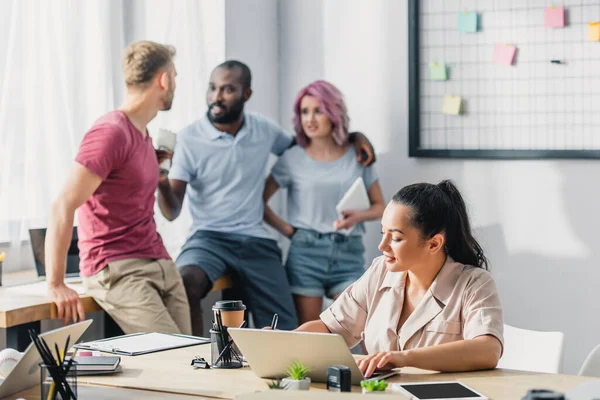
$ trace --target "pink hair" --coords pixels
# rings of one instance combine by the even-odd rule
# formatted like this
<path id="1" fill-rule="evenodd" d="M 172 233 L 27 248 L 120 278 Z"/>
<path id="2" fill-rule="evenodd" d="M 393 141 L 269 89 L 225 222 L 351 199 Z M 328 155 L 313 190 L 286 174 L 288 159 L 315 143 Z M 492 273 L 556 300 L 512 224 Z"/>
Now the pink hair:
<path id="1" fill-rule="evenodd" d="M 344 145 L 348 140 L 348 133 L 349 119 L 346 106 L 341 93 L 333 84 L 323 80 L 317 80 L 300 90 L 295 102 L 294 109 L 294 127 L 296 134 L 296 139 L 299 146 L 306 147 L 310 140 L 303 130 L 301 120 L 301 103 L 304 96 L 308 96 L 315 97 L 320 103 L 321 111 L 327 115 L 332 124 L 332 135 L 336 143 L 340 146 Z"/>

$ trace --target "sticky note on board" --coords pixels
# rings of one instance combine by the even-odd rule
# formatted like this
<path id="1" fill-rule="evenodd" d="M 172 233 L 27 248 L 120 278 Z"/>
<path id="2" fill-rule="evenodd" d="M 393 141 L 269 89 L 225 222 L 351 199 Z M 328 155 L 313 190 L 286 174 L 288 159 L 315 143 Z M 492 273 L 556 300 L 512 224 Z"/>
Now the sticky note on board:
<path id="1" fill-rule="evenodd" d="M 493 61 L 497 63 L 508 65 L 512 65 L 516 52 L 516 46 L 511 45 L 507 44 L 496 44 L 495 49 L 493 57 Z"/>
<path id="2" fill-rule="evenodd" d="M 590 41 L 600 41 L 600 22 L 592 22 L 588 24 L 588 31 L 587 40 Z"/>
<path id="3" fill-rule="evenodd" d="M 459 115 L 461 111 L 462 99 L 460 96 L 445 95 L 443 104 L 442 113 L 448 115 Z"/>
<path id="4" fill-rule="evenodd" d="M 466 32 L 470 33 L 478 31 L 478 16 L 477 12 L 473 11 L 458 12 L 458 32 Z"/>
<path id="5" fill-rule="evenodd" d="M 547 7 L 544 12 L 544 26 L 551 28 L 563 28 L 565 25 L 565 14 L 564 7 L 557 7 L 551 6 L 553 7 Z"/>
<path id="6" fill-rule="evenodd" d="M 447 72 L 446 64 L 444 63 L 432 62 L 434 63 L 429 63 L 429 68 L 430 78 L 431 80 L 440 81 L 445 81 L 448 79 Z"/>

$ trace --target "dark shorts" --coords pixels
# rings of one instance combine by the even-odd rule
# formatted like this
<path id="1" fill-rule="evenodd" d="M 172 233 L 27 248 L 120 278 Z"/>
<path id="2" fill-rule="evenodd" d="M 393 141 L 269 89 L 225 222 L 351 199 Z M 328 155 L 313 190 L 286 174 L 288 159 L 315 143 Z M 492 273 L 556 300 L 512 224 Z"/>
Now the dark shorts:
<path id="1" fill-rule="evenodd" d="M 244 302 L 252 314 L 254 324 L 259 328 L 270 326 L 274 313 L 279 315 L 278 327 L 287 330 L 296 328 L 298 324 L 297 317 L 286 274 L 281 261 L 281 251 L 274 240 L 227 233 L 199 230 L 186 241 L 178 258 L 175 263 L 179 268 L 190 265 L 199 267 L 205 272 L 213 283 L 225 274 L 231 274 L 234 281 L 241 289 Z"/>

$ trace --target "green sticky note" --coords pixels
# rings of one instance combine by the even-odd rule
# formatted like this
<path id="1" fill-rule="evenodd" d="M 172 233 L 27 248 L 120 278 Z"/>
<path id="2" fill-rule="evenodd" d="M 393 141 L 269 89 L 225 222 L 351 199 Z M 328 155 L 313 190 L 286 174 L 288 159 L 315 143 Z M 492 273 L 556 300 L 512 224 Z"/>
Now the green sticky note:
<path id="1" fill-rule="evenodd" d="M 434 62 L 429 64 L 430 79 L 433 80 L 439 81 L 443 81 L 448 80 L 447 70 L 446 65 L 445 63 L 440 63 Z"/>
<path id="2" fill-rule="evenodd" d="M 458 12 L 458 32 L 478 32 L 478 16 L 477 12 L 471 11 Z"/>

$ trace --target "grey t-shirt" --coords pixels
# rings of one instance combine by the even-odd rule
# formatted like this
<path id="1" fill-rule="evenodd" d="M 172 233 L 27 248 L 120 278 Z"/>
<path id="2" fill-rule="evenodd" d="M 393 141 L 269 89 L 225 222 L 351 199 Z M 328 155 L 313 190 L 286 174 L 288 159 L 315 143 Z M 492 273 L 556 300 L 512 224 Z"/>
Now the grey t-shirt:
<path id="1" fill-rule="evenodd" d="M 294 146 L 282 155 L 272 169 L 271 174 L 280 187 L 288 189 L 288 223 L 297 228 L 309 229 L 324 233 L 330 233 L 335 232 L 333 224 L 338 217 L 336 206 L 358 177 L 362 177 L 367 190 L 379 179 L 373 166 L 364 167 L 356 161 L 354 148 L 350 147 L 346 153 L 338 159 L 330 162 L 320 162 L 311 158 L 301 146 Z M 351 235 L 361 235 L 365 232 L 362 222 L 351 231 Z"/>
<path id="2" fill-rule="evenodd" d="M 265 172 L 270 153 L 281 155 L 290 145 L 293 139 L 276 124 L 259 114 L 244 113 L 244 123 L 236 136 L 217 130 L 206 117 L 195 122 L 182 130 L 177 136 L 177 144 L 174 152 L 173 163 L 168 178 L 187 182 L 186 198 L 193 221 L 190 235 L 199 230 L 207 230 L 239 234 L 262 238 L 273 238 L 263 223 L 263 197 Z"/>

